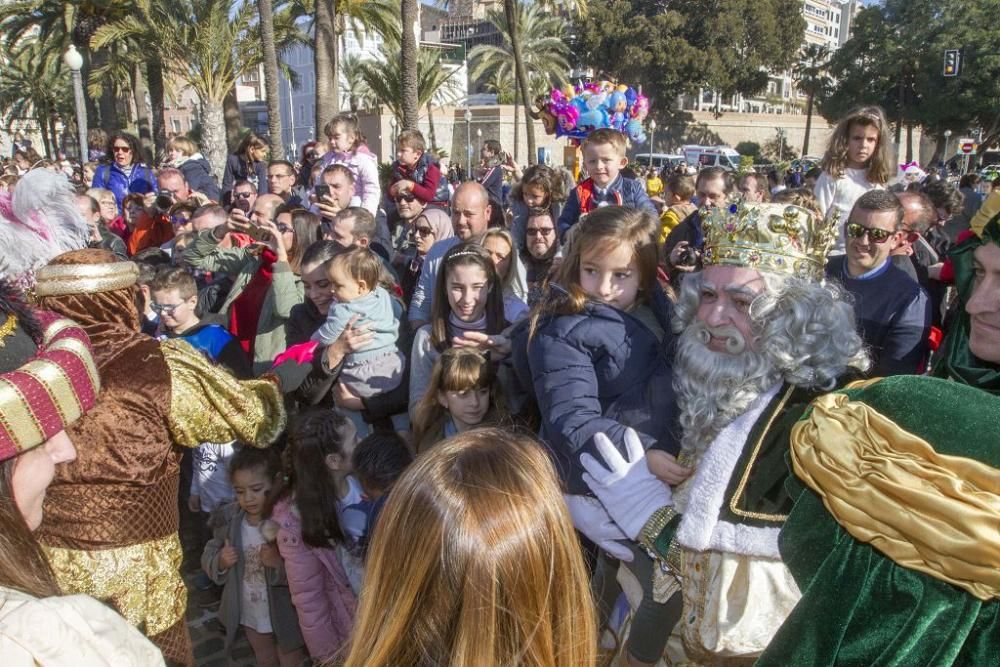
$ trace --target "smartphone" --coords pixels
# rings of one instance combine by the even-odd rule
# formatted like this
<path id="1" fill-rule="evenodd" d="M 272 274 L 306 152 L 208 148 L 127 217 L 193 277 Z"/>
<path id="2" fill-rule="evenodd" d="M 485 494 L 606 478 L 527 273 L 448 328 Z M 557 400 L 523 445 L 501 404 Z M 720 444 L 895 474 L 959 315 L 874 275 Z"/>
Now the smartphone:
<path id="1" fill-rule="evenodd" d="M 248 215 L 250 211 L 250 203 L 245 199 L 241 198 L 234 201 L 234 207 L 239 209 L 246 215 Z"/>
<path id="2" fill-rule="evenodd" d="M 317 200 L 321 200 L 325 196 L 330 196 L 330 187 L 324 184 L 320 184 L 315 186 L 314 190 Z"/>

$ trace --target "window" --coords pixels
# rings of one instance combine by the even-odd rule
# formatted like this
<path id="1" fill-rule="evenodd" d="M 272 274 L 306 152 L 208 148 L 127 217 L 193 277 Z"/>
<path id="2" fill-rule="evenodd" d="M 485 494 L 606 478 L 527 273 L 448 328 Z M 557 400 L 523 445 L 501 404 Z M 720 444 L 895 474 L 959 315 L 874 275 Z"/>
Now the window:
<path id="1" fill-rule="evenodd" d="M 173 132 L 178 133 L 182 132 L 180 120 L 174 117 L 171 121 L 171 127 Z"/>
<path id="2" fill-rule="evenodd" d="M 304 115 L 304 106 L 300 104 L 299 107 L 299 116 L 300 122 L 302 122 Z M 294 119 L 292 120 L 293 124 L 294 124 Z"/>

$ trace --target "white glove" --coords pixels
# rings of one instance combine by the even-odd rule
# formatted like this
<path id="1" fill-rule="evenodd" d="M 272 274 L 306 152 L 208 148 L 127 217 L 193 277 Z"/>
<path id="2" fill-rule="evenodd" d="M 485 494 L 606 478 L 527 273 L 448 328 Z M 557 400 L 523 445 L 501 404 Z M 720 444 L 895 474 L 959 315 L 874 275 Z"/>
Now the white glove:
<path id="1" fill-rule="evenodd" d="M 633 552 L 625 545 L 617 540 L 627 540 L 627 537 L 616 524 L 602 505 L 596 498 L 578 495 L 564 495 L 564 499 L 567 505 L 575 527 L 600 548 L 612 556 L 622 561 L 629 562 L 633 561 Z"/>
<path id="2" fill-rule="evenodd" d="M 587 471 L 583 476 L 584 481 L 596 495 L 611 516 L 629 538 L 636 540 L 640 532 L 654 512 L 662 507 L 672 505 L 672 495 L 668 486 L 649 472 L 641 442 L 633 429 L 626 429 L 624 438 L 628 459 L 624 459 L 606 435 L 599 433 L 594 437 L 594 443 L 603 460 L 604 466 L 587 453 L 581 455 L 581 463 Z"/>

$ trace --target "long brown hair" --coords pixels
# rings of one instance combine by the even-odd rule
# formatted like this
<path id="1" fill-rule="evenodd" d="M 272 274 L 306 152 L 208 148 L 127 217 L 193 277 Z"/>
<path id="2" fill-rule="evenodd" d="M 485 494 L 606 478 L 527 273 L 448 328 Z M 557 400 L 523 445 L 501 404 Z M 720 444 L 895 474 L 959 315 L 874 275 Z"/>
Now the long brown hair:
<path id="1" fill-rule="evenodd" d="M 437 273 L 431 312 L 431 345 L 440 352 L 450 346 L 450 336 L 448 332 L 448 321 L 451 310 L 447 287 L 449 271 L 454 267 L 468 265 L 476 265 L 483 269 L 487 278 L 487 300 L 485 313 L 487 318 L 487 334 L 499 334 L 506 326 L 502 286 L 491 258 L 487 251 L 476 243 L 466 242 L 454 246 L 444 255 Z"/>
<path id="2" fill-rule="evenodd" d="M 13 458 L 0 462 L 0 586 L 16 590 L 35 597 L 42 598 L 61 594 L 54 575 L 41 547 L 32 534 L 15 501 L 12 486 L 13 469 L 17 459 Z"/>
<path id="3" fill-rule="evenodd" d="M 658 253 L 655 241 L 658 225 L 656 216 L 645 210 L 613 206 L 606 206 L 593 211 L 573 227 L 567 235 L 565 257 L 556 276 L 556 285 L 549 283 L 530 316 L 529 338 L 533 337 L 540 320 L 552 315 L 568 315 L 582 312 L 589 297 L 580 284 L 580 274 L 583 254 L 595 251 L 614 252 L 621 244 L 632 247 L 640 275 L 639 301 L 645 301 L 656 287 Z"/>
<path id="4" fill-rule="evenodd" d="M 418 454 L 443 438 L 443 433 L 449 414 L 439 401 L 438 394 L 443 391 L 464 391 L 490 388 L 490 407 L 481 423 L 494 425 L 506 415 L 500 390 L 493 364 L 477 350 L 465 348 L 448 348 L 436 359 L 427 389 L 416 409 L 413 422 L 413 437 L 414 449 Z"/>
<path id="5" fill-rule="evenodd" d="M 420 456 L 397 481 L 376 526 L 366 568 L 365 585 L 345 667 L 448 666 L 497 667 L 511 665 L 546 667 L 585 667 L 595 665 L 597 644 L 596 619 L 586 566 L 549 457 L 535 440 L 498 429 L 475 429 L 442 442 Z"/>
<path id="6" fill-rule="evenodd" d="M 825 154 L 819 166 L 835 179 L 840 178 L 847 166 L 848 150 L 851 126 L 856 124 L 868 127 L 875 127 L 879 134 L 879 141 L 875 151 L 869 160 L 866 177 L 869 182 L 875 184 L 885 184 L 895 171 L 889 143 L 889 125 L 883 110 L 876 106 L 855 108 L 839 121 L 832 134 Z"/>
<path id="7" fill-rule="evenodd" d="M 299 275 L 301 271 L 302 259 L 307 248 L 320 239 L 321 231 L 320 220 L 316 215 L 301 207 L 289 207 L 283 204 L 275 210 L 274 216 L 275 222 L 280 214 L 289 213 L 291 216 L 291 224 L 293 231 L 293 240 L 291 248 L 287 248 L 288 261 L 290 268 L 295 275 Z"/>

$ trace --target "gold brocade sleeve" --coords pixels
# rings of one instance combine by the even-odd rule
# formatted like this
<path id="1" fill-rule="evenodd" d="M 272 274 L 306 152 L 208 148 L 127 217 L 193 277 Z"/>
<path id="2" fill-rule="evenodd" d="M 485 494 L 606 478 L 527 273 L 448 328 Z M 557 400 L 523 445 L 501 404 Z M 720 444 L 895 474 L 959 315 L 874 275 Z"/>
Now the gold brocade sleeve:
<path id="1" fill-rule="evenodd" d="M 873 546 L 897 563 L 960 587 L 983 601 L 1000 596 L 1000 470 L 968 458 L 938 454 L 930 443 L 907 431 L 863 402 L 851 400 L 848 395 L 833 393 L 815 400 L 810 416 L 794 427 L 791 438 L 791 458 L 795 474 L 820 495 L 830 514 L 855 538 Z"/>
<path id="2" fill-rule="evenodd" d="M 214 366 L 188 343 L 174 339 L 162 343 L 163 353 L 170 371 L 171 387 L 170 429 L 174 442 L 182 446 L 195 447 L 204 442 L 227 442 L 235 439 L 256 447 L 265 447 L 273 443 L 285 428 L 286 418 L 282 395 L 277 384 L 270 380 L 238 380 L 224 370 Z"/>

